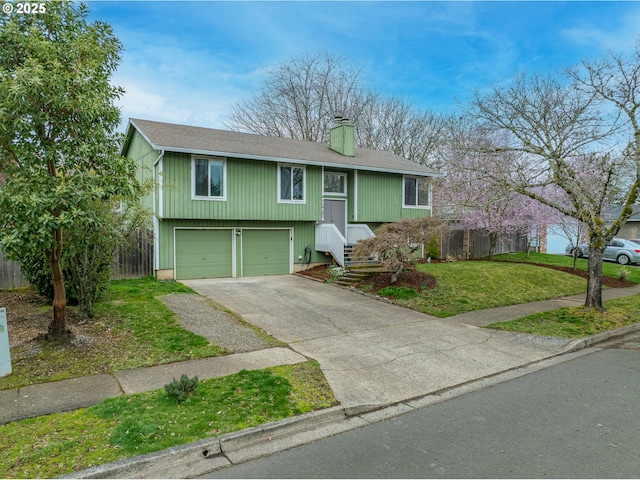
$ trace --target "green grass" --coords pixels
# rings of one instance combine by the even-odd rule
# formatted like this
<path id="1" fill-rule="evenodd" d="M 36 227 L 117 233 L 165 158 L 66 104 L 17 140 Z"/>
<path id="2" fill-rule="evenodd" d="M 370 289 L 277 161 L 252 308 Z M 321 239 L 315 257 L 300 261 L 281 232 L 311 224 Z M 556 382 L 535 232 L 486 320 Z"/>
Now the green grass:
<path id="1" fill-rule="evenodd" d="M 479 261 L 463 262 L 422 264 L 417 265 L 417 269 L 434 275 L 437 280 L 436 288 L 420 292 L 415 298 L 393 300 L 399 305 L 439 317 L 447 317 L 471 311 L 523 303 L 561 297 L 586 292 L 586 281 L 574 275 L 538 266 L 514 263 Z"/>
<path id="2" fill-rule="evenodd" d="M 567 308 L 531 315 L 510 321 L 491 324 L 487 328 L 531 334 L 568 338 L 579 338 L 622 327 L 636 323 L 640 321 L 640 294 L 634 296 L 612 300 L 602 303 L 608 311 L 600 312 L 582 307 Z"/>
<path id="3" fill-rule="evenodd" d="M 518 262 L 540 263 L 573 268 L 573 258 L 566 255 L 556 255 L 552 254 L 530 253 L 528 257 L 524 251 L 520 253 L 515 253 L 495 255 L 493 259 Z M 603 274 L 611 277 L 618 278 L 618 271 L 623 267 L 613 262 L 604 261 L 603 264 Z M 631 273 L 627 280 L 640 285 L 640 268 L 633 266 L 624 267 Z M 576 268 L 587 271 L 588 259 L 577 258 Z"/>
<path id="4" fill-rule="evenodd" d="M 245 371 L 222 378 L 200 381 L 193 395 L 180 404 L 168 396 L 164 389 L 110 399 L 90 408 L 15 422 L 0 426 L 0 478 L 47 478 L 133 456 L 250 427 L 331 406 L 337 403 L 317 363 L 309 361 L 300 364 L 253 371 Z"/>
<path id="5" fill-rule="evenodd" d="M 177 282 L 159 282 L 152 278 L 112 281 L 104 299 L 95 305 L 95 318 L 89 322 L 94 338 L 76 338 L 77 344 L 63 345 L 47 341 L 32 341 L 30 345 L 22 346 L 12 349 L 13 369 L 12 375 L 0 379 L 0 389 L 128 369 L 190 359 L 221 355 L 227 353 L 224 349 L 212 344 L 206 339 L 182 328 L 175 314 L 168 309 L 158 297 L 170 293 L 194 293 L 191 289 Z M 51 306 L 42 308 L 50 311 Z"/>

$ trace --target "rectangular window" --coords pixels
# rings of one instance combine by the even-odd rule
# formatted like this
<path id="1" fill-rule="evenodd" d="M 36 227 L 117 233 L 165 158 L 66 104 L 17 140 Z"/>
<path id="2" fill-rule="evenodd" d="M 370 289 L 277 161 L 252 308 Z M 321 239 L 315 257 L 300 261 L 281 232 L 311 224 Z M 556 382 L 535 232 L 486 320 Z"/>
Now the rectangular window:
<path id="1" fill-rule="evenodd" d="M 218 159 L 194 158 L 193 164 L 194 184 L 194 197 L 217 199 L 224 199 L 226 192 L 226 173 L 225 171 L 226 161 Z"/>
<path id="2" fill-rule="evenodd" d="M 427 208 L 430 203 L 430 183 L 427 178 L 413 177 L 405 177 L 403 182 L 404 190 L 403 194 L 404 202 L 404 207 Z"/>
<path id="3" fill-rule="evenodd" d="M 279 168 L 278 184 L 279 182 L 279 201 L 284 202 L 291 202 L 304 203 L 305 199 L 305 167 L 282 165 Z"/>
<path id="4" fill-rule="evenodd" d="M 346 195 L 346 174 L 341 173 L 325 172 L 324 175 L 324 193 L 332 195 Z"/>

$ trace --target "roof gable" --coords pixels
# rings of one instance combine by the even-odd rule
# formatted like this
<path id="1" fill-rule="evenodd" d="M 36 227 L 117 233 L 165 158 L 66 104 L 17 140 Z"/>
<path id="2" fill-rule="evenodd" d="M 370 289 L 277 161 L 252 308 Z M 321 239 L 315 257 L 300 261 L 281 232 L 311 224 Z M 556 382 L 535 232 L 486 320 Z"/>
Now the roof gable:
<path id="1" fill-rule="evenodd" d="M 355 148 L 355 156 L 344 156 L 332 150 L 325 144 L 321 143 L 214 129 L 136 119 L 131 118 L 123 150 L 125 155 L 135 128 L 154 149 L 193 154 L 203 154 L 271 161 L 327 166 L 335 168 L 349 168 L 373 171 L 389 172 L 423 176 L 440 176 L 437 171 L 388 152 L 377 150 Z"/>

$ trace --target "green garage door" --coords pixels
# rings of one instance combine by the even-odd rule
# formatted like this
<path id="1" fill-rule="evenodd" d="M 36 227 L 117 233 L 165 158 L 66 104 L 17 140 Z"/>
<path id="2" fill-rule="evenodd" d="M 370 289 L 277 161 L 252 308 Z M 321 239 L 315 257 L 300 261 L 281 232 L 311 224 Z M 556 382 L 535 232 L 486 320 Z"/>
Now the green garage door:
<path id="1" fill-rule="evenodd" d="M 243 229 L 242 236 L 242 275 L 246 277 L 275 274 L 290 274 L 290 230 L 253 230 Z"/>
<path id="2" fill-rule="evenodd" d="M 232 277 L 232 250 L 233 230 L 186 230 L 176 230 L 175 240 L 176 258 L 176 279 L 212 278 L 217 277 Z"/>

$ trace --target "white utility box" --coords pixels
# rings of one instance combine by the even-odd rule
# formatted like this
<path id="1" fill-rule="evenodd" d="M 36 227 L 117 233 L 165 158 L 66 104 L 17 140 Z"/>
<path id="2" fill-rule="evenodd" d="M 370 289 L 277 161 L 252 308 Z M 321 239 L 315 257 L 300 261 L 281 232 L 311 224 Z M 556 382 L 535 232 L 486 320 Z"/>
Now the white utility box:
<path id="1" fill-rule="evenodd" d="M 8 375 L 12 373 L 11 360 L 9 347 L 8 328 L 6 308 L 0 306 L 0 377 Z"/>

